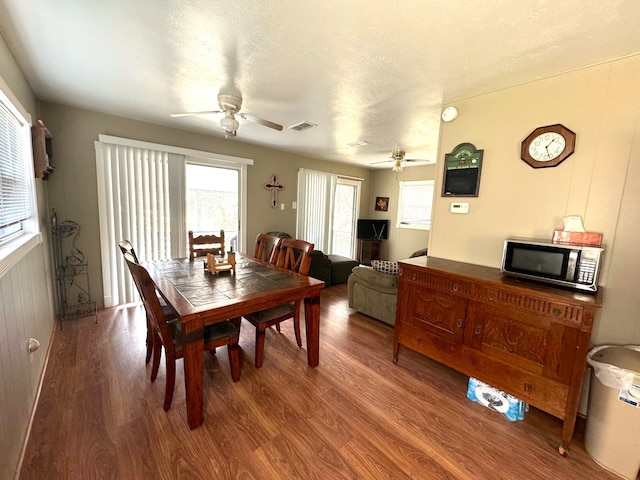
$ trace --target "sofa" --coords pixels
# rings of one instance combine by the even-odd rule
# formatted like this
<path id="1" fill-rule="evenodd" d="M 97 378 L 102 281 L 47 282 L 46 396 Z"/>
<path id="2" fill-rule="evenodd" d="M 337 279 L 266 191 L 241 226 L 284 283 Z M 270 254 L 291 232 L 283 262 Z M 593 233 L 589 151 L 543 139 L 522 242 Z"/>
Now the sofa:
<path id="1" fill-rule="evenodd" d="M 326 255 L 320 250 L 314 250 L 312 253 L 312 260 L 308 275 L 314 278 L 321 280 L 325 282 L 325 287 L 336 284 L 342 284 L 347 283 L 347 280 L 350 275 L 353 268 L 359 265 L 358 261 L 339 255 Z M 290 235 L 284 232 L 269 232 L 269 234 L 285 238 L 290 238 Z"/>
<path id="2" fill-rule="evenodd" d="M 395 317 L 397 302 L 398 280 L 397 262 L 372 260 L 372 266 L 358 266 L 354 268 L 348 279 L 348 301 L 349 307 L 371 317 L 391 325 L 395 325 Z M 412 253 L 411 258 L 426 255 L 428 250 L 425 248 Z"/>
<path id="3" fill-rule="evenodd" d="M 348 279 L 348 306 L 364 314 L 391 325 L 395 325 L 395 316 L 397 300 L 398 282 L 398 276 L 378 271 L 369 266 L 358 266 L 353 268 L 352 274 Z"/>

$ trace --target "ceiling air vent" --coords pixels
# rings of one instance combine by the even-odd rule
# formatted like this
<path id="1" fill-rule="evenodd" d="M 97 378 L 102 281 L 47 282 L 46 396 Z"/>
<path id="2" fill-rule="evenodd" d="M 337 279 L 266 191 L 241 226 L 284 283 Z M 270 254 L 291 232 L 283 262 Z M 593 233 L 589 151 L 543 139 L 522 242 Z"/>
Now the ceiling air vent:
<path id="1" fill-rule="evenodd" d="M 304 121 L 297 124 L 292 125 L 287 128 L 298 131 L 301 131 L 315 127 L 318 125 L 310 122 Z"/>

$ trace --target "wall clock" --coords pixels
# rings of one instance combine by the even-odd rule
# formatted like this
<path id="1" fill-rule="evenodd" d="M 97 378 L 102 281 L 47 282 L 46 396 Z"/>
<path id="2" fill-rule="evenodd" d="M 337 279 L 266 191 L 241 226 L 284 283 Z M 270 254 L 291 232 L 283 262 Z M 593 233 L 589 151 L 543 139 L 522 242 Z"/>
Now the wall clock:
<path id="1" fill-rule="evenodd" d="M 575 149 L 576 134 L 561 124 L 556 124 L 536 128 L 522 141 L 521 150 L 521 159 L 534 168 L 554 167 L 558 165 L 571 155 Z"/>

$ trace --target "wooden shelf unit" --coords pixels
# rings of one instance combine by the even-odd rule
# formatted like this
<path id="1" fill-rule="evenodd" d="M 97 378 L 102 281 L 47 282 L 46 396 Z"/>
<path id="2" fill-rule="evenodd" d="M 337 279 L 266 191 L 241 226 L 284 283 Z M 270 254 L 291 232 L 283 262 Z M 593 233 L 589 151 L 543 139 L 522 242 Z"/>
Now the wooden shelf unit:
<path id="1" fill-rule="evenodd" d="M 359 239 L 358 244 L 357 259 L 360 264 L 367 265 L 371 265 L 371 260 L 376 260 L 380 259 L 380 254 L 381 240 L 373 240 Z"/>

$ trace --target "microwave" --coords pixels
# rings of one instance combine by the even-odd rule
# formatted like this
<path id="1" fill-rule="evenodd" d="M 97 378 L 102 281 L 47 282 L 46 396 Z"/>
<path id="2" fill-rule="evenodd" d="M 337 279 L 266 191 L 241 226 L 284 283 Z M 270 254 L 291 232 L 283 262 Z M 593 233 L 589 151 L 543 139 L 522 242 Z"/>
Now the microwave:
<path id="1" fill-rule="evenodd" d="M 598 280 L 604 249 L 600 247 L 564 244 L 541 240 L 519 239 L 506 239 L 504 244 L 501 271 L 507 275 L 590 292 L 596 292 Z"/>

